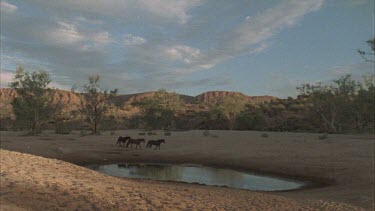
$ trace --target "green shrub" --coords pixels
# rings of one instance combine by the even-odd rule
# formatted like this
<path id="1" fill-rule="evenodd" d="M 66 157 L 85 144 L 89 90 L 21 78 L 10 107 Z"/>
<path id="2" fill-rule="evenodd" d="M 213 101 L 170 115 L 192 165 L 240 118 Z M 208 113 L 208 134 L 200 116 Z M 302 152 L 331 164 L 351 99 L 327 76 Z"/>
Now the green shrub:
<path id="1" fill-rule="evenodd" d="M 261 136 L 261 137 L 266 138 L 270 137 L 269 136 L 267 133 L 263 133 Z"/>

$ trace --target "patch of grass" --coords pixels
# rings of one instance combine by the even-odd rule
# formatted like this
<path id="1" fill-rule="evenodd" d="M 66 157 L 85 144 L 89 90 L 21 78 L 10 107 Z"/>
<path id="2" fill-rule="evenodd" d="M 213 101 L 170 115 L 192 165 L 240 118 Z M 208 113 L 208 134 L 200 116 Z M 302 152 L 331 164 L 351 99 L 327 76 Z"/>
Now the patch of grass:
<path id="1" fill-rule="evenodd" d="M 318 137 L 321 141 L 322 140 L 329 138 L 328 137 L 328 135 L 327 134 L 323 134 Z"/>
<path id="2" fill-rule="evenodd" d="M 261 137 L 266 138 L 270 137 L 269 136 L 267 133 L 263 133 L 261 136 Z"/>
<path id="3" fill-rule="evenodd" d="M 146 135 L 146 133 L 144 132 L 139 132 L 138 135 Z"/>
<path id="4" fill-rule="evenodd" d="M 115 131 L 111 131 L 110 134 L 111 135 L 116 135 L 116 132 Z"/>
<path id="5" fill-rule="evenodd" d="M 211 137 L 216 138 L 220 137 L 219 136 L 215 134 L 212 134 Z"/>

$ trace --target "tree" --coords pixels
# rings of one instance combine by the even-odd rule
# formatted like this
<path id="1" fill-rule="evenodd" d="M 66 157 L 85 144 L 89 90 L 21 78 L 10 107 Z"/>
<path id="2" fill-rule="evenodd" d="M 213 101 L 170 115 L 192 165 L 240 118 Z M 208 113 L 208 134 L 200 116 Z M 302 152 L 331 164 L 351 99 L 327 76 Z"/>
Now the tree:
<path id="1" fill-rule="evenodd" d="M 333 85 L 322 85 L 321 83 L 317 83 L 314 85 L 308 84 L 304 84 L 297 88 L 302 96 L 307 98 L 308 102 L 312 104 L 312 108 L 320 117 L 323 121 L 324 124 L 328 126 L 330 131 L 336 133 L 340 132 L 344 123 L 350 120 L 347 116 L 351 111 L 351 104 L 353 100 L 358 92 L 360 86 L 359 83 L 352 79 L 350 75 L 346 75 L 335 81 Z"/>
<path id="2" fill-rule="evenodd" d="M 209 105 L 211 108 L 211 113 L 213 117 L 213 118 L 218 119 L 227 120 L 229 129 L 231 130 L 234 128 L 237 117 L 245 108 L 247 101 L 245 97 L 241 95 L 231 95 L 233 96 L 228 96 L 220 98 L 216 103 Z"/>
<path id="3" fill-rule="evenodd" d="M 371 62 L 375 63 L 374 54 L 375 56 L 375 36 L 371 41 L 371 39 L 367 41 L 366 42 L 371 49 L 372 52 L 369 52 L 363 51 L 359 49 L 357 51 L 363 59 L 367 62 Z M 371 57 L 371 59 L 367 58 L 370 57 Z"/>
<path id="4" fill-rule="evenodd" d="M 263 130 L 266 125 L 266 121 L 265 116 L 261 109 L 250 105 L 248 105 L 246 110 L 243 111 L 238 115 L 237 120 L 238 129 L 245 130 Z"/>
<path id="5" fill-rule="evenodd" d="M 11 103 L 17 122 L 26 123 L 32 134 L 36 134 L 40 131 L 40 127 L 46 123 L 59 111 L 60 107 L 57 103 L 54 103 L 53 96 L 55 91 L 47 86 L 52 82 L 49 75 L 46 71 L 32 72 L 32 73 L 24 71 L 24 70 L 20 65 L 17 69 L 14 80 L 10 85 L 11 88 L 15 89 L 17 93 L 17 97 L 13 99 Z"/>
<path id="6" fill-rule="evenodd" d="M 369 122 L 374 122 L 375 114 L 375 94 L 374 75 L 364 76 L 364 83 L 360 84 L 360 88 L 358 92 L 358 95 L 354 98 L 353 103 L 353 110 L 352 108 L 354 118 L 355 126 L 359 132 L 363 132 L 364 128 L 368 125 Z"/>
<path id="7" fill-rule="evenodd" d="M 150 97 L 143 98 L 141 101 L 133 103 L 133 105 L 137 106 L 142 110 L 143 119 L 149 128 L 155 129 L 159 128 L 168 128 L 172 127 L 173 123 L 173 118 L 176 114 L 181 108 L 183 104 L 182 100 L 181 100 L 179 95 L 175 93 L 169 93 L 165 90 L 161 89 L 154 94 L 154 96 Z"/>
<path id="8" fill-rule="evenodd" d="M 100 75 L 93 75 L 89 77 L 88 84 L 83 85 L 81 89 L 77 91 L 75 87 L 71 90 L 80 98 L 80 102 L 78 110 L 83 117 L 85 121 L 89 124 L 91 128 L 92 134 L 99 134 L 99 128 L 100 124 L 105 114 L 109 109 L 109 100 L 113 98 L 117 93 L 117 88 L 109 92 L 105 90 L 100 87 Z"/>

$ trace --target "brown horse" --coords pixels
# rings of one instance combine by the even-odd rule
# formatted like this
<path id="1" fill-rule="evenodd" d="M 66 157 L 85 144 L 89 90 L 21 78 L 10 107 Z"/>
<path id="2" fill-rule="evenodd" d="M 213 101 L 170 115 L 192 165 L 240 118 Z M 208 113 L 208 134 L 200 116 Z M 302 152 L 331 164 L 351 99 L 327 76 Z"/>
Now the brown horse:
<path id="1" fill-rule="evenodd" d="M 146 148 L 151 148 L 153 144 L 154 145 L 155 145 L 154 151 L 155 150 L 156 150 L 158 147 L 160 151 L 160 145 L 161 143 L 165 143 L 165 140 L 163 139 L 159 139 L 161 140 L 152 140 L 148 141 L 147 146 L 146 144 Z"/>
<path id="2" fill-rule="evenodd" d="M 134 144 L 136 145 L 135 149 L 137 149 L 139 145 L 139 149 L 141 149 L 141 143 L 145 143 L 145 139 L 141 138 L 143 139 L 129 139 L 126 145 L 126 148 L 128 148 L 129 144 L 131 145 L 131 149 L 132 149 L 132 145 Z"/>
<path id="3" fill-rule="evenodd" d="M 123 146 L 125 146 L 126 142 L 132 138 L 128 136 L 126 137 L 124 137 L 120 136 L 117 141 L 116 145 Z"/>

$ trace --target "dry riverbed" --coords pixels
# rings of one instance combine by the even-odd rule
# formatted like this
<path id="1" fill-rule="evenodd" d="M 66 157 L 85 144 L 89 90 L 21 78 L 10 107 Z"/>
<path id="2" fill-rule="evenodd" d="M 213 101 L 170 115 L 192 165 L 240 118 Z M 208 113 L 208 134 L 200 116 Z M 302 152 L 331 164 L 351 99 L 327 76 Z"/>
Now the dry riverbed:
<path id="1" fill-rule="evenodd" d="M 319 140 L 319 134 L 293 133 L 268 133 L 269 138 L 261 137 L 262 132 L 241 131 L 210 131 L 215 136 L 203 136 L 201 131 L 172 132 L 172 136 L 163 137 L 163 133 L 156 131 L 159 135 L 147 136 L 139 136 L 137 131 L 130 131 L 118 131 L 113 135 L 107 132 L 100 136 L 80 136 L 78 131 L 69 135 L 57 135 L 47 131 L 39 136 L 24 136 L 19 132 L 1 132 L 1 188 L 0 192 L 1 210 L 23 209 L 30 210 L 49 210 L 53 209 L 70 210 L 109 210 L 172 210 L 176 209 L 189 210 L 211 209 L 216 210 L 281 210 L 314 210 L 318 209 L 335 210 L 348 210 L 359 209 L 374 210 L 374 135 L 329 135 L 328 139 Z M 268 193 L 172 182 L 163 182 L 135 179 L 122 179 L 101 174 L 76 165 L 122 163 L 128 162 L 183 163 L 191 163 L 247 170 L 313 181 L 317 186 L 294 191 Z M 166 144 L 161 146 L 161 151 L 147 149 L 135 150 L 118 148 L 115 144 L 119 135 L 137 137 L 144 137 L 148 140 L 152 139 L 165 138 Z"/>

